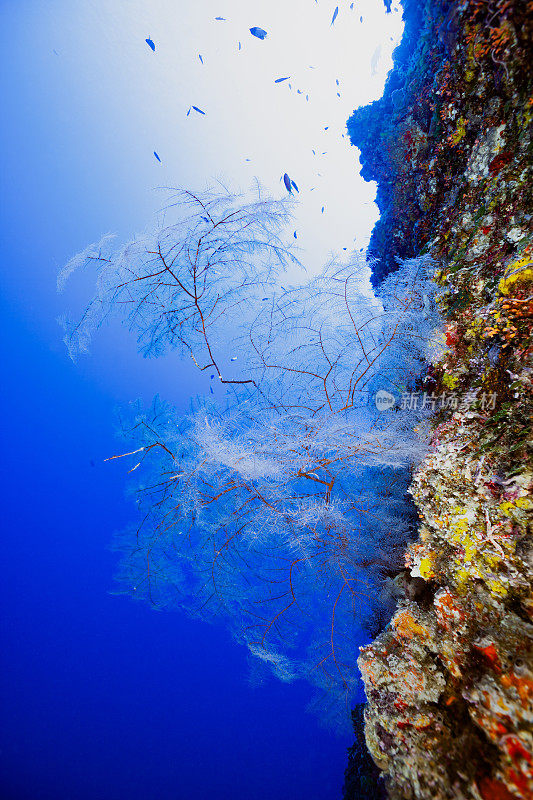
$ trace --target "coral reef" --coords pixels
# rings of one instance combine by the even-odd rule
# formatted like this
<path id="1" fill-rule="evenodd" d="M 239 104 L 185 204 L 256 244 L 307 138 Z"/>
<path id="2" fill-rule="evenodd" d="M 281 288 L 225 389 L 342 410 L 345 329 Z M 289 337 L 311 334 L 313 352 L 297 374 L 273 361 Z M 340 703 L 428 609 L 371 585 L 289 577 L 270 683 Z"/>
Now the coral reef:
<path id="1" fill-rule="evenodd" d="M 376 765 L 383 771 L 390 798 L 471 798 L 475 800 L 509 800 L 533 797 L 533 616 L 531 539 L 531 379 L 533 260 L 531 161 L 533 3 L 522 0 L 404 0 L 406 31 L 382 100 L 355 112 L 347 124 L 352 142 L 360 148 L 363 177 L 377 181 L 381 218 L 372 235 L 371 252 L 380 260 L 374 274 L 375 285 L 396 268 L 396 259 L 427 251 L 441 265 L 435 277 L 442 289 L 439 304 L 447 322 L 441 349 L 420 383 L 421 395 L 435 409 L 431 452 L 416 472 L 411 490 L 420 515 L 420 538 L 406 552 L 404 582 L 409 587 L 386 631 L 362 650 L 359 661 L 368 699 L 365 715 L 365 740 Z"/>
<path id="2" fill-rule="evenodd" d="M 345 782 L 343 792 L 343 800 L 386 800 L 386 792 L 383 783 L 380 779 L 380 772 L 369 753 L 365 743 L 364 722 L 364 704 L 357 704 L 352 712 L 352 719 L 355 736 L 355 742 L 348 752 L 348 766 L 345 773 Z"/>

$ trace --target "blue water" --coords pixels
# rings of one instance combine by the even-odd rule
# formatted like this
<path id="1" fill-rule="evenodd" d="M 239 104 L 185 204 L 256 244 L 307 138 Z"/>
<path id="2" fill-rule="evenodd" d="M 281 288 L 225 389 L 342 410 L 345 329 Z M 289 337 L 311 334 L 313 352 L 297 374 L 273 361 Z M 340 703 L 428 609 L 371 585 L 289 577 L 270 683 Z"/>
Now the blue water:
<path id="1" fill-rule="evenodd" d="M 124 476 L 121 466 L 102 464 L 102 458 L 115 450 L 112 416 L 117 399 L 80 375 L 59 347 L 39 336 L 17 308 L 3 300 L 0 311 L 4 360 L 1 416 L 4 426 L 2 449 L 3 524 L 1 705 L 0 796 L 5 800 L 159 798 L 260 798 L 325 800 L 340 797 L 348 738 L 337 737 L 320 727 L 316 718 L 304 711 L 312 691 L 303 683 L 285 685 L 273 679 L 255 689 L 246 682 L 249 670 L 245 650 L 234 643 L 223 629 L 188 619 L 179 613 L 158 613 L 127 598 L 110 595 L 116 556 L 106 549 L 113 531 L 131 519 L 133 507 L 123 498 Z M 8 251 L 3 267 L 11 270 L 16 253 Z"/>

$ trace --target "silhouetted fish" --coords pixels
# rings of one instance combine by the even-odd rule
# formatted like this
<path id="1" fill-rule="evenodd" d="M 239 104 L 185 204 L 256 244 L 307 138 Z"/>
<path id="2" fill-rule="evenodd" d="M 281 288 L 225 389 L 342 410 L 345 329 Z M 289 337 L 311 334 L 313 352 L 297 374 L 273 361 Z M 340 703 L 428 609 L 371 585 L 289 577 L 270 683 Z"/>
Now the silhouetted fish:
<path id="1" fill-rule="evenodd" d="M 145 40 L 149 47 L 155 52 L 155 44 L 151 38 L 149 37 Z"/>
<path id="2" fill-rule="evenodd" d="M 267 32 L 261 28 L 257 27 L 252 27 L 251 29 L 250 27 L 250 32 L 253 36 L 262 40 L 264 40 L 267 36 Z"/>
<path id="3" fill-rule="evenodd" d="M 215 17 L 215 20 L 218 21 L 225 21 L 227 20 L 223 17 L 217 16 L 219 17 Z"/>
<path id="4" fill-rule="evenodd" d="M 371 75 L 376 76 L 379 63 L 381 56 L 381 45 L 378 45 L 372 56 L 371 61 Z"/>
<path id="5" fill-rule="evenodd" d="M 287 173 L 284 173 L 283 178 L 284 183 L 286 188 L 289 193 L 292 193 L 291 179 Z"/>
<path id="6" fill-rule="evenodd" d="M 296 240 L 297 238 L 297 233 L 298 232 L 294 231 L 293 235 Z"/>
<path id="7" fill-rule="evenodd" d="M 291 182 L 292 187 L 299 193 L 299 191 L 298 187 L 295 182 L 291 179 L 290 184 Z"/>
<path id="8" fill-rule="evenodd" d="M 331 24 L 332 25 L 334 24 L 339 12 L 339 7 L 337 6 L 334 11 Z"/>
<path id="9" fill-rule="evenodd" d="M 157 162 L 161 162 L 161 160 L 157 152 L 155 151 L 153 151 L 155 158 L 159 161 Z"/>
<path id="10" fill-rule="evenodd" d="M 193 104 L 192 109 L 205 116 L 206 112 L 202 110 L 194 105 Z"/>
<path id="11" fill-rule="evenodd" d="M 289 79 L 291 77 L 289 76 L 275 79 L 275 84 L 283 82 Z"/>
<path id="12" fill-rule="evenodd" d="M 198 55 L 200 62 L 201 60 L 202 65 L 204 63 L 203 60 L 203 58 L 201 54 Z"/>

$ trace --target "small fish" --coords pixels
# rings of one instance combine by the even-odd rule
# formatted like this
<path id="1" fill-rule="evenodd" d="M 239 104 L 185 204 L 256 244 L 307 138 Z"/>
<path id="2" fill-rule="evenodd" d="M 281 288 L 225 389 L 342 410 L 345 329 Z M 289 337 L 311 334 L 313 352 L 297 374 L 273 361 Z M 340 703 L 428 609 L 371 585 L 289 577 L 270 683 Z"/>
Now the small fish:
<path id="1" fill-rule="evenodd" d="M 334 11 L 331 23 L 331 27 L 334 24 L 339 12 L 339 7 L 337 6 Z"/>
<path id="2" fill-rule="evenodd" d="M 292 194 L 292 189 L 291 180 L 288 174 L 284 172 L 283 179 L 286 188 L 288 192 Z"/>
<path id="3" fill-rule="evenodd" d="M 189 116 L 191 111 L 192 107 L 189 107 L 187 114 L 187 118 Z"/>
<path id="4" fill-rule="evenodd" d="M 59 56 L 59 54 L 56 49 L 53 49 L 53 53 L 57 56 Z"/>
<path id="5" fill-rule="evenodd" d="M 378 45 L 372 56 L 371 61 L 371 76 L 376 76 L 378 67 L 381 56 L 381 45 Z"/>
<path id="6" fill-rule="evenodd" d="M 153 41 L 149 36 L 145 41 L 152 50 L 153 51 L 155 52 L 156 46 L 155 48 L 155 44 Z"/>
<path id="7" fill-rule="evenodd" d="M 210 390 L 211 394 L 215 394 L 214 393 L 212 386 L 210 386 Z"/>
<path id="8" fill-rule="evenodd" d="M 337 86 L 341 85 L 339 83 L 339 79 L 336 79 L 336 84 Z"/>
<path id="9" fill-rule="evenodd" d="M 339 92 L 337 92 L 337 95 L 340 99 L 341 96 Z"/>
<path id="10" fill-rule="evenodd" d="M 157 161 L 161 163 L 161 159 L 156 151 L 153 151 L 154 155 L 157 160 Z"/>
<path id="11" fill-rule="evenodd" d="M 269 298 L 268 297 L 264 297 L 263 296 L 262 301 L 268 301 Z"/>
<path id="12" fill-rule="evenodd" d="M 286 77 L 278 78 L 273 81 L 277 84 L 285 81 L 289 79 L 291 77 L 289 76 Z"/>
<path id="13" fill-rule="evenodd" d="M 306 95 L 306 101 L 309 102 L 309 95 Z"/>
<path id="14" fill-rule="evenodd" d="M 237 357 L 231 357 L 230 361 L 235 362 L 237 359 Z"/>
<path id="15" fill-rule="evenodd" d="M 204 63 L 203 58 L 201 54 L 198 55 L 200 62 L 203 64 Z"/>
<path id="16" fill-rule="evenodd" d="M 207 223 L 209 223 L 209 219 L 207 217 L 203 216 L 201 216 L 202 221 L 203 220 Z"/>
<path id="17" fill-rule="evenodd" d="M 327 131 L 329 127 L 330 126 L 327 126 L 323 128 L 325 129 L 323 130 Z"/>
<path id="18" fill-rule="evenodd" d="M 350 10 L 353 10 L 354 6 L 354 5 L 353 1 L 350 6 Z"/>
<path id="19" fill-rule="evenodd" d="M 297 236 L 297 231 L 294 231 L 293 235 L 295 239 L 299 238 Z"/>
<path id="20" fill-rule="evenodd" d="M 239 52 L 241 49 L 241 43 L 239 40 L 238 47 Z"/>
<path id="21" fill-rule="evenodd" d="M 219 16 L 218 16 L 214 18 L 216 19 L 214 20 L 219 21 L 226 21 L 226 18 Z"/>
<path id="22" fill-rule="evenodd" d="M 253 36 L 262 40 L 264 40 L 267 36 L 267 32 L 261 28 L 259 27 L 252 27 L 251 29 L 250 27 L 250 32 Z"/>
<path id="23" fill-rule="evenodd" d="M 298 89 L 297 92 L 297 94 L 301 94 L 303 93 L 302 91 Z"/>
<path id="24" fill-rule="evenodd" d="M 291 182 L 292 187 L 296 190 L 297 193 L 299 193 L 299 191 L 298 187 L 295 182 L 291 179 L 290 184 Z"/>
<path id="25" fill-rule="evenodd" d="M 323 215 L 325 208 L 325 206 L 322 206 L 321 212 Z"/>
<path id="26" fill-rule="evenodd" d="M 313 148 L 312 152 L 314 156 L 315 155 L 316 157 L 316 152 Z"/>
<path id="27" fill-rule="evenodd" d="M 203 115 L 207 114 L 206 113 L 206 112 L 197 107 L 198 106 L 192 105 L 192 109 Z"/>

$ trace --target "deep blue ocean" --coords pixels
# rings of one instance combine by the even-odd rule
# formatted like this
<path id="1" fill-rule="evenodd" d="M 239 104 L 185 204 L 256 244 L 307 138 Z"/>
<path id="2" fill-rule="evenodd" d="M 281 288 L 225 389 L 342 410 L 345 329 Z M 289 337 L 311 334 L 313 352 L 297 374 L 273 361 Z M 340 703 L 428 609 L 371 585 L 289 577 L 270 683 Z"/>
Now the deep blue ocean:
<path id="1" fill-rule="evenodd" d="M 126 495 L 127 467 L 121 460 L 104 462 L 121 448 L 115 437 L 115 411 L 137 397 L 148 403 L 156 392 L 180 407 L 207 390 L 206 379 L 173 356 L 162 363 L 141 360 L 133 340 L 116 324 L 96 338 L 91 356 L 74 364 L 68 356 L 56 318 L 72 308 L 75 315 L 91 295 L 83 278 L 66 298 L 56 293 L 57 272 L 71 256 L 109 230 L 126 238 L 143 229 L 163 202 L 154 187 L 199 181 L 233 165 L 239 181 L 262 169 L 278 194 L 284 191 L 278 177 L 293 163 L 298 182 L 310 189 L 311 177 L 298 162 L 304 133 L 315 148 L 332 150 L 329 190 L 311 195 L 301 225 L 309 231 L 311 252 L 323 254 L 344 243 L 331 240 L 338 230 L 352 248 L 355 234 L 365 243 L 378 213 L 372 201 L 374 189 L 359 179 L 357 160 L 342 132 L 351 109 L 380 95 L 398 27 L 382 33 L 390 22 L 380 0 L 364 0 L 376 40 L 387 39 L 387 55 L 369 41 L 356 12 L 346 3 L 333 27 L 333 3 L 311 8 L 317 41 L 338 55 L 340 36 L 348 43 L 361 28 L 361 51 L 369 85 L 359 79 L 358 67 L 345 72 L 355 88 L 341 102 L 342 64 L 323 52 L 323 65 L 333 71 L 322 87 L 329 106 L 316 105 L 315 117 L 289 122 L 293 142 L 268 115 L 260 87 L 267 70 L 271 99 L 284 121 L 293 102 L 305 103 L 305 90 L 274 85 L 274 76 L 284 75 L 283 52 L 304 70 L 322 51 L 299 35 L 308 6 L 294 4 L 294 47 L 280 39 L 286 4 L 232 1 L 230 9 L 242 15 L 243 50 L 258 75 L 235 101 L 243 102 L 242 128 L 248 149 L 237 156 L 231 134 L 237 122 L 220 102 L 220 129 L 198 115 L 186 118 L 187 103 L 217 103 L 220 90 L 199 72 L 194 95 L 181 78 L 182 63 L 194 73 L 205 65 L 217 79 L 217 57 L 230 69 L 241 36 L 219 26 L 214 14 L 228 13 L 214 0 L 201 4 L 112 0 L 0 0 L 4 44 L 0 51 L 0 233 L 2 370 L 1 413 L 2 546 L 1 551 L 0 800 L 340 800 L 350 734 L 329 731 L 306 707 L 315 693 L 304 681 L 285 684 L 273 677 L 252 686 L 248 651 L 234 642 L 219 620 L 213 624 L 190 619 L 183 612 L 161 612 L 114 592 L 117 557 L 109 548 L 114 533 L 132 521 L 136 510 Z M 260 22 L 274 32 L 261 51 L 245 27 Z M 362 194 L 347 201 L 336 188 L 345 177 Z M 279 25 L 277 60 L 268 61 L 268 48 Z M 337 214 L 323 214 L 327 195 Z M 144 42 L 149 35 L 158 43 L 155 53 Z M 174 99 L 172 126 L 164 115 Z M 196 42 L 200 27 L 211 45 Z M 246 22 L 249 4 L 257 14 Z M 308 164 L 317 155 L 308 147 Z M 220 144 L 220 162 L 212 153 Z"/>
<path id="2" fill-rule="evenodd" d="M 130 599 L 111 595 L 116 556 L 107 549 L 113 530 L 132 520 L 132 505 L 124 496 L 124 470 L 117 463 L 103 464 L 103 458 L 117 449 L 113 434 L 113 411 L 118 399 L 77 373 L 61 348 L 38 333 L 16 305 L 3 300 L 1 308 L 3 366 L 2 407 L 2 610 L 0 796 L 4 800 L 111 800 L 234 798 L 327 800 L 340 797 L 348 739 L 326 731 L 305 708 L 313 692 L 304 682 L 284 684 L 272 677 L 258 687 L 249 686 L 247 654 L 222 627 L 191 620 L 179 613 L 157 612 Z M 13 247 L 2 267 L 21 266 L 21 256 Z"/>

